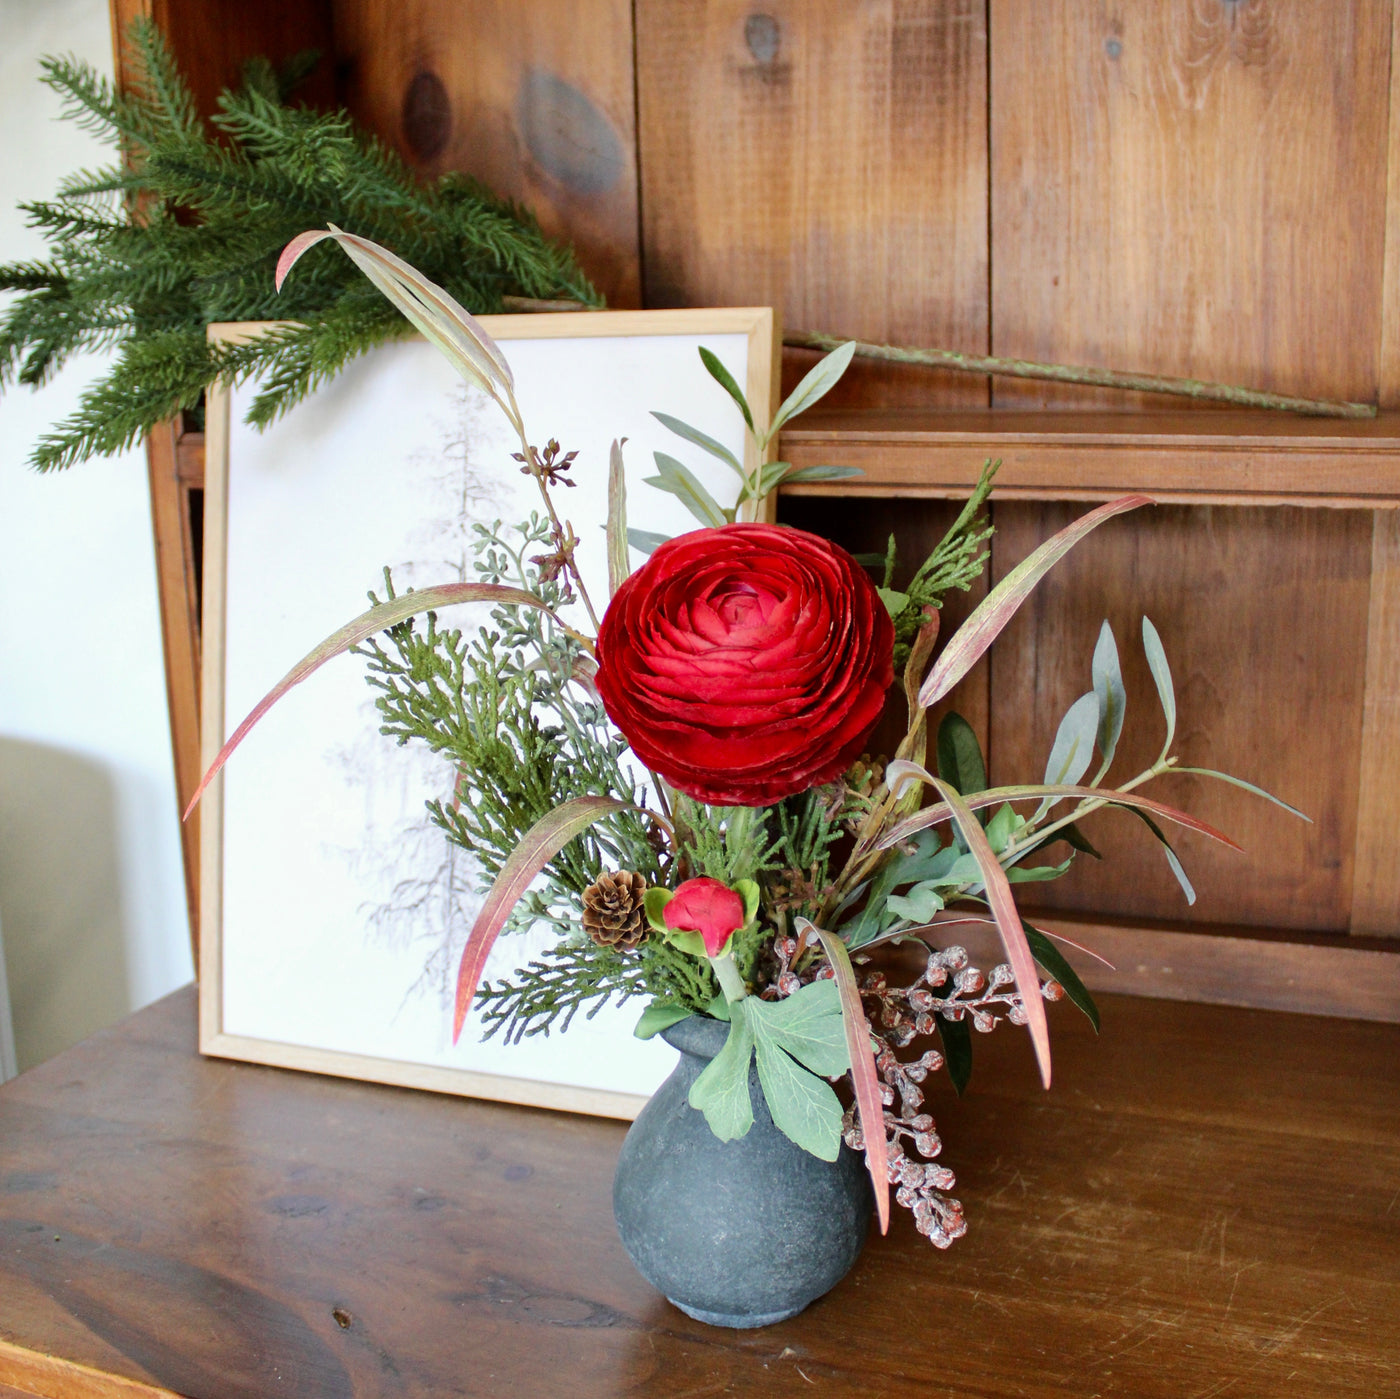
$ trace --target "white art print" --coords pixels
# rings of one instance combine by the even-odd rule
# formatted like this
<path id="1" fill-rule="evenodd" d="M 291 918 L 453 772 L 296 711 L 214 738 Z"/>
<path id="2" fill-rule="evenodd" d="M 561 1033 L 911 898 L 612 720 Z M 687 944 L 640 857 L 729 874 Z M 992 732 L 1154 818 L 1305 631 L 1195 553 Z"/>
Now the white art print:
<path id="1" fill-rule="evenodd" d="M 575 1017 L 568 1031 L 506 1044 L 502 1035 L 483 1043 L 476 1011 L 454 1047 L 450 1027 L 457 962 L 480 902 L 474 862 L 432 823 L 424 802 L 449 796 L 453 772 L 446 758 L 382 737 L 363 658 L 339 656 L 286 695 L 252 731 L 204 800 L 201 840 L 201 1049 L 210 1054 L 630 1118 L 671 1069 L 675 1051 L 632 1035 L 642 1000 Z M 296 660 L 365 607 L 389 565 L 397 591 L 472 578 L 474 525 L 523 520 L 542 506 L 536 486 L 510 457 L 519 447 L 504 416 L 426 343 L 411 340 L 377 349 L 262 434 L 242 422 L 256 385 L 211 394 L 206 478 L 204 760 Z M 650 415 L 656 409 L 699 427 L 744 459 L 745 429 L 738 408 L 701 365 L 699 346 L 713 350 L 766 416 L 774 374 L 771 312 L 748 310 L 486 318 L 511 365 L 530 441 L 577 451 L 572 488 L 554 492 L 578 537 L 586 586 L 599 609 L 608 595 L 604 535 L 610 443 L 624 437 L 630 526 L 671 536 L 696 526 L 680 501 L 643 484 L 658 449 L 684 460 L 719 500 L 733 500 L 739 482 L 727 467 L 672 435 Z M 498 940 L 485 977 L 502 978 L 558 941 L 548 928 Z M 440 626 L 479 626 L 487 607 L 444 610 Z M 214 328 L 225 337 L 262 332 L 260 327 Z"/>

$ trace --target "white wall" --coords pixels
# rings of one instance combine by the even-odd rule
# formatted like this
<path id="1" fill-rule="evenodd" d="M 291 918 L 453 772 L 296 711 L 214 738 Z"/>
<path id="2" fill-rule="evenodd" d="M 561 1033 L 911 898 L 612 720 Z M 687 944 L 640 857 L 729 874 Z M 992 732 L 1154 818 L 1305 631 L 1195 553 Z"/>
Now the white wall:
<path id="1" fill-rule="evenodd" d="M 70 408 L 100 365 L 90 361 L 71 364 L 39 393 L 11 387 L 0 398 L 0 915 L 20 1068 L 28 1067 L 191 978 L 143 452 L 87 462 L 63 474 L 40 477 L 25 463 L 35 439 Z M 59 99 L 36 81 L 40 56 L 72 52 L 111 74 L 108 0 L 0 0 L 0 129 L 6 134 L 0 164 L 0 262 L 43 256 L 44 244 L 15 207 L 19 200 L 49 197 L 64 174 L 111 159 L 111 151 L 58 116 Z"/>

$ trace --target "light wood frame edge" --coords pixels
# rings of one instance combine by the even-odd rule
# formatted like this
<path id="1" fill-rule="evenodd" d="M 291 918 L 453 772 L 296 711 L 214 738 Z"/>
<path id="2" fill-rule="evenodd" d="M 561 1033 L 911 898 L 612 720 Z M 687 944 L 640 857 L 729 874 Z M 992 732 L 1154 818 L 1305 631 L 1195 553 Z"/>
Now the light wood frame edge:
<path id="1" fill-rule="evenodd" d="M 0 1384 L 8 1385 L 41 1399 L 183 1399 L 175 1391 L 32 1350 L 0 1339 Z"/>
<path id="2" fill-rule="evenodd" d="M 201 803 L 200 853 L 199 1048 L 204 1055 L 510 1103 L 632 1120 L 648 1099 L 644 1096 L 319 1049 L 225 1033 L 222 1020 L 222 915 L 223 774 L 213 779 Z M 595 338 L 675 334 L 745 334 L 749 341 L 745 392 L 757 422 L 768 421 L 777 391 L 779 342 L 770 308 L 722 308 L 717 310 L 629 311 L 582 317 L 574 312 L 481 317 L 485 329 L 497 339 Z M 222 746 L 225 724 L 223 673 L 225 643 L 230 394 L 226 386 L 215 384 L 206 395 L 205 487 L 201 699 L 201 764 L 206 771 Z M 242 343 L 275 329 L 277 322 L 213 323 L 207 330 L 210 342 Z M 749 470 L 759 461 L 752 441 L 748 442 Z"/>

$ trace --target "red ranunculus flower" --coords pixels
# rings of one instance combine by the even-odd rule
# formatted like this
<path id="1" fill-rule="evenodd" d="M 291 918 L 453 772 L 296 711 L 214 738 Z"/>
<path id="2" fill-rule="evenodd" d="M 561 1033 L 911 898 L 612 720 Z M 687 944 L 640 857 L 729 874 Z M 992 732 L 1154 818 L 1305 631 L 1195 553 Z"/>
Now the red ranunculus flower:
<path id="1" fill-rule="evenodd" d="M 741 895 L 717 879 L 706 877 L 697 877 L 682 882 L 662 910 L 663 921 L 670 930 L 699 933 L 709 956 L 715 957 L 732 934 L 743 926 L 746 920 L 745 902 Z"/>
<path id="2" fill-rule="evenodd" d="M 598 638 L 598 686 L 608 713 L 640 760 L 680 790 L 705 803 L 762 806 L 836 778 L 859 756 L 892 680 L 893 625 L 873 583 L 845 549 L 802 530 L 744 523 L 691 532 L 660 546 L 645 565 L 622 584 L 604 616 Z"/>

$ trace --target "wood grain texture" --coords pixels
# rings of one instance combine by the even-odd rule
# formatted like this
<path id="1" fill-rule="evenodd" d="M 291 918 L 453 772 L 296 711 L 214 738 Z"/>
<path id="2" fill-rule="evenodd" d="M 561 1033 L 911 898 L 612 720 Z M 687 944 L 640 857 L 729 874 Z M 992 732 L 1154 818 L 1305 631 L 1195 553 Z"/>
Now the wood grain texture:
<path id="1" fill-rule="evenodd" d="M 782 433 L 783 457 L 799 465 L 837 462 L 862 468 L 862 479 L 786 488 L 789 494 L 826 495 L 966 496 L 986 457 L 1003 460 L 996 487 L 998 499 L 1103 500 L 1144 491 L 1165 502 L 1216 504 L 1292 504 L 1353 509 L 1372 504 L 1390 509 L 1400 505 L 1400 414 L 1386 413 L 1370 421 L 1346 422 L 1246 411 L 1081 412 L 1004 409 L 934 412 L 862 411 L 824 412 L 819 408 Z"/>
<path id="2" fill-rule="evenodd" d="M 1112 773 L 1126 779 L 1150 765 L 1160 749 L 1164 724 L 1141 649 L 1141 616 L 1153 618 L 1172 664 L 1179 711 L 1176 750 L 1184 764 L 1215 768 L 1256 782 L 1309 813 L 1309 826 L 1257 798 L 1206 779 L 1168 775 L 1151 784 L 1148 795 L 1178 805 L 1231 834 L 1247 851 L 1243 856 L 1186 831 L 1174 842 L 1200 897 L 1189 910 L 1150 832 L 1123 813 L 1103 813 L 1086 822 L 1086 834 L 1106 856 L 1102 864 L 1082 859 L 1062 882 L 1035 886 L 1035 902 L 1057 910 L 1092 911 L 1121 919 L 1179 917 L 1194 922 L 1345 932 L 1349 923 L 1371 547 L 1371 515 L 1366 512 L 1160 507 L 1104 526 L 1052 571 L 1003 634 L 992 652 L 992 771 L 996 782 L 1039 781 L 1061 715 L 1090 685 L 1090 661 L 1102 620 L 1112 622 L 1129 691 L 1127 722 Z M 1083 512 L 1078 506 L 997 506 L 993 572 L 999 578 L 1053 531 Z"/>
<path id="3" fill-rule="evenodd" d="M 912 345 L 934 344 L 985 354 L 988 342 L 987 298 L 986 31 L 984 6 L 976 0 L 899 0 L 875 4 L 833 0 L 784 0 L 758 7 L 738 0 L 638 0 L 636 11 L 645 293 L 648 306 L 754 303 L 780 307 L 784 325 Z M 855 365 L 830 401 L 865 404 L 986 404 L 986 381 L 966 376 Z M 813 354 L 790 350 L 785 357 L 787 388 L 814 361 Z"/>
<path id="4" fill-rule="evenodd" d="M 314 106 L 328 106 L 333 102 L 332 21 L 330 0 L 300 0 L 295 4 L 249 3 L 243 0 L 110 0 L 118 84 L 125 84 L 131 75 L 120 44 L 133 18 L 152 18 L 166 39 L 194 95 L 199 112 L 206 117 L 215 111 L 218 95 L 225 87 L 238 86 L 245 61 L 263 55 L 279 63 L 312 48 L 323 54 L 323 61 L 298 91 L 298 98 Z"/>
<path id="5" fill-rule="evenodd" d="M 1322 397 L 1373 399 L 1376 392 L 1384 241 L 1391 6 L 1384 0 L 1353 0 L 1327 5 L 1182 0 L 1107 10 L 1095 0 L 1054 0 L 1035 6 L 991 0 L 992 353 L 1206 378 Z M 1132 407 L 1136 396 L 998 381 L 995 402 Z"/>
<path id="6" fill-rule="evenodd" d="M 1381 314 L 1379 331 L 1378 402 L 1382 408 L 1400 408 L 1400 65 L 1395 61 L 1400 49 L 1400 6 L 1392 5 L 1391 55 L 1386 168 L 1387 172 Z"/>
<path id="7" fill-rule="evenodd" d="M 1400 519 L 1391 512 L 1374 512 L 1370 588 L 1351 926 L 1352 933 L 1400 937 L 1400 649 Z"/>
<path id="8" fill-rule="evenodd" d="M 371 0 L 332 0 L 341 98 L 355 116 L 428 176 L 454 170 L 476 176 L 501 195 L 522 201 L 534 211 L 547 233 L 572 242 L 586 271 L 616 308 L 637 307 L 640 303 L 637 167 L 631 6 L 627 0 L 410 0 L 388 7 Z"/>
<path id="9" fill-rule="evenodd" d="M 784 1325 L 751 1333 L 708 1329 L 674 1311 L 633 1272 L 611 1223 L 610 1186 L 622 1125 L 198 1059 L 193 1046 L 193 994 L 185 991 L 0 1089 L 0 1335 L 11 1343 L 199 1399 L 472 1395 L 475 1399 L 555 1393 L 562 1376 L 577 1399 L 624 1395 L 907 1396 L 912 1390 L 952 1395 L 1163 1399 L 1220 1394 L 1300 1399 L 1393 1393 L 1400 1384 L 1400 1289 L 1386 1220 L 1400 1169 L 1400 1092 L 1391 1069 L 1400 1050 L 1400 1028 L 1106 996 L 1101 1039 L 1067 1006 L 1052 1011 L 1057 1088 L 1041 1093 L 1024 1037 L 1006 1029 L 977 1041 L 972 1090 L 964 1100 L 932 1083 L 930 1101 L 972 1230 L 946 1254 L 934 1253 L 898 1210 L 889 1237 L 873 1237 L 852 1275 L 827 1298 Z"/>

